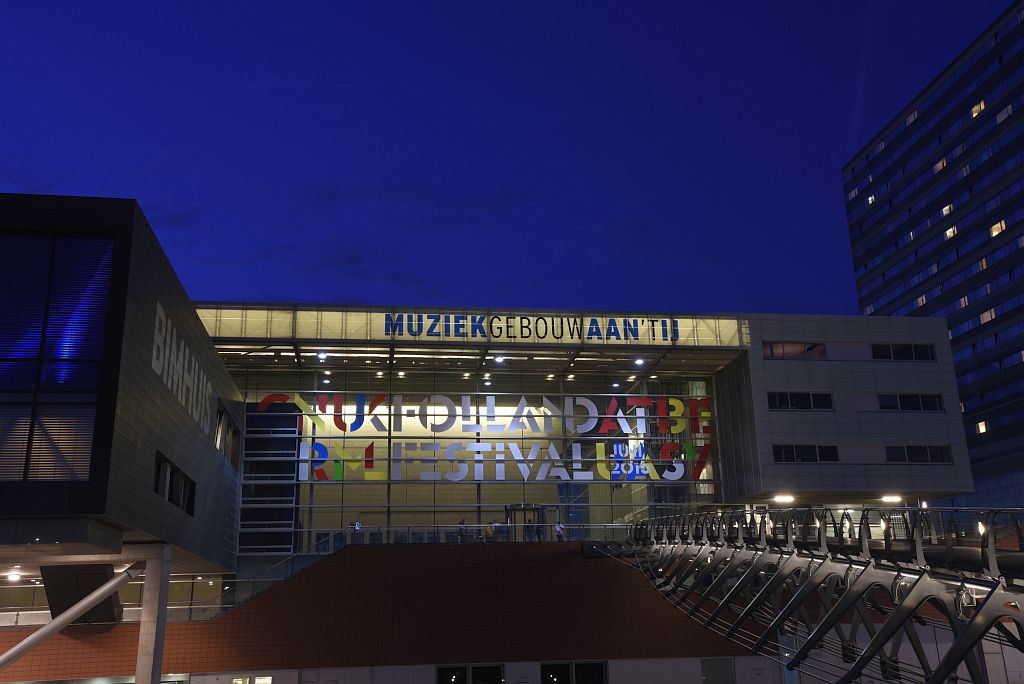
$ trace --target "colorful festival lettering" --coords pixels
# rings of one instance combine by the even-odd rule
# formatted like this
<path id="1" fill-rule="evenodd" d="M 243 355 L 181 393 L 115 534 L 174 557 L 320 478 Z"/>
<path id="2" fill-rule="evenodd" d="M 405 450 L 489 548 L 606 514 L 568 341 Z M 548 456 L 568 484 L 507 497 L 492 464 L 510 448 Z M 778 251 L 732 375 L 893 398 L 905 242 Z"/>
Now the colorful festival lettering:
<path id="1" fill-rule="evenodd" d="M 296 414 L 294 428 L 276 438 L 289 438 L 299 459 L 298 478 L 304 481 L 433 481 L 442 482 L 699 480 L 710 460 L 713 442 L 712 399 L 708 397 L 636 396 L 592 397 L 583 396 L 433 395 L 423 396 L 346 394 L 340 393 L 273 393 L 262 397 L 255 408 L 260 414 Z"/>

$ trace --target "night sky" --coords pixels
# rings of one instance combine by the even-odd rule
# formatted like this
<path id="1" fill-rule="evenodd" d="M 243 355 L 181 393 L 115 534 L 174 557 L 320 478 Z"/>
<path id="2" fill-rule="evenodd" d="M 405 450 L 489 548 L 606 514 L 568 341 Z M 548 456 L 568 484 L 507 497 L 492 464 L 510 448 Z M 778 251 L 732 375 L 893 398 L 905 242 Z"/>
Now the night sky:
<path id="1" fill-rule="evenodd" d="M 138 199 L 190 294 L 195 299 L 401 305 L 669 311 L 856 312 L 856 306 L 839 168 L 1007 7 L 1003 1 L 695 3 L 671 2 L 512 3 L 508 2 L 85 3 L 0 1 L 0 187 L 1 191 L 130 197 Z"/>

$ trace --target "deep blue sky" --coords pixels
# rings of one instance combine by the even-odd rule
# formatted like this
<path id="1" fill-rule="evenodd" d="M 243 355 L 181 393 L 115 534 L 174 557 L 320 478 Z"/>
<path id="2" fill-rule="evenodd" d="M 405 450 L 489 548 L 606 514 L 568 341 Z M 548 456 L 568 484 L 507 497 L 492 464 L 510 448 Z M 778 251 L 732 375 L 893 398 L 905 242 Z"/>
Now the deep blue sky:
<path id="1" fill-rule="evenodd" d="M 494 2 L 85 3 L 0 1 L 0 191 L 137 197 L 191 296 L 197 299 L 285 300 L 406 305 L 700 311 L 852 312 L 856 310 L 839 168 L 1007 6 L 1005 2 L 979 1 L 727 3 L 642 2 L 530 3 Z"/>

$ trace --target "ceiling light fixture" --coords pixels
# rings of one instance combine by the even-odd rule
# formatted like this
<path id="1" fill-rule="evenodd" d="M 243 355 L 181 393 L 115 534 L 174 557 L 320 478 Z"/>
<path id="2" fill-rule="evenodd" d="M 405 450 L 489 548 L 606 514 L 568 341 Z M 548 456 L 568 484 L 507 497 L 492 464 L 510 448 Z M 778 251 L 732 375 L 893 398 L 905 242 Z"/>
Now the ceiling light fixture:
<path id="1" fill-rule="evenodd" d="M 644 363 L 644 359 L 640 358 L 638 358 L 634 360 L 634 364 L 638 366 L 642 366 Z"/>
<path id="2" fill-rule="evenodd" d="M 327 358 L 327 353 L 322 351 L 317 353 L 317 358 L 321 360 L 323 360 Z"/>
<path id="3" fill-rule="evenodd" d="M 781 495 L 777 495 L 773 497 L 773 501 L 777 503 L 791 503 L 795 500 L 793 495 L 783 494 Z"/>

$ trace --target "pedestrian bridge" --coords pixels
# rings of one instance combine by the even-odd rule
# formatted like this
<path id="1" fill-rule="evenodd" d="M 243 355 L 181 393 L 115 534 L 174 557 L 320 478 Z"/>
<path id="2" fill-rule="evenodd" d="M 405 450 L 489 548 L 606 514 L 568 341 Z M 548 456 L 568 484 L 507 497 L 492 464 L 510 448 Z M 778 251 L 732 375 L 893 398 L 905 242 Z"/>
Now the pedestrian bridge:
<path id="1" fill-rule="evenodd" d="M 942 683 L 956 681 L 988 682 L 984 653 L 995 645 L 1024 651 L 1024 509 L 992 510 L 949 508 L 814 508 L 762 509 L 744 507 L 665 515 L 636 523 L 626 544 L 595 544 L 597 551 L 616 557 L 640 570 L 664 599 L 704 627 L 807 676 L 834 682 L 870 681 Z M 923 645 L 922 633 L 939 627 L 948 636 Z"/>

